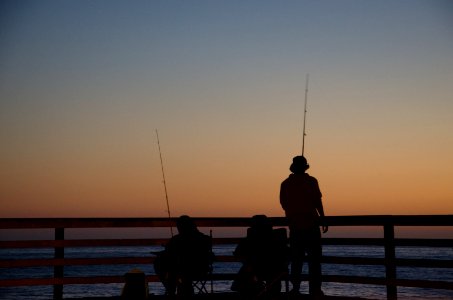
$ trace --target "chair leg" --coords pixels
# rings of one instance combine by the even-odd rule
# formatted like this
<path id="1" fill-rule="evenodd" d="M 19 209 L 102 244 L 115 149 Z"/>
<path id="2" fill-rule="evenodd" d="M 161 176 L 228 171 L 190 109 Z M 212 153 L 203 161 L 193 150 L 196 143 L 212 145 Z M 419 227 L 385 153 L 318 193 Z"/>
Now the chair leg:
<path id="1" fill-rule="evenodd" d="M 287 273 L 285 276 L 285 289 L 286 293 L 289 293 L 289 278 Z"/>
<path id="2" fill-rule="evenodd" d="M 207 281 L 203 280 L 196 280 L 195 282 L 194 280 L 192 285 L 196 294 L 208 294 L 208 292 L 206 286 Z"/>

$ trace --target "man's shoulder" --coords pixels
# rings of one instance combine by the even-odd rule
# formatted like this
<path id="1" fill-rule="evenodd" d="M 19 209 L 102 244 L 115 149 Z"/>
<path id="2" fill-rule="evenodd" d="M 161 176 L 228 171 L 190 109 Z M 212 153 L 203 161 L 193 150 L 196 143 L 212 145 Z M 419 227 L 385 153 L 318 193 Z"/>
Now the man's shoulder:
<path id="1" fill-rule="evenodd" d="M 283 186 L 288 185 L 292 186 L 293 185 L 306 184 L 313 185 L 317 185 L 318 183 L 317 179 L 307 173 L 303 173 L 305 174 L 290 174 L 289 177 L 284 180 L 281 184 Z"/>
<path id="2" fill-rule="evenodd" d="M 199 242 L 200 243 L 205 244 L 210 243 L 211 237 L 208 235 L 201 232 L 198 232 L 197 235 L 194 236 L 195 240 Z"/>
<path id="3" fill-rule="evenodd" d="M 305 173 L 306 178 L 311 181 L 317 182 L 317 179 L 316 178 L 312 176 L 307 173 Z"/>
<path id="4" fill-rule="evenodd" d="M 282 183 L 289 182 L 299 181 L 303 181 L 309 179 L 307 180 L 312 180 L 312 179 L 316 180 L 316 178 L 311 176 L 307 173 L 299 174 L 295 174 L 293 173 L 289 175 Z"/>
<path id="5" fill-rule="evenodd" d="M 288 186 L 294 185 L 295 180 L 294 175 L 295 174 L 290 174 L 287 178 L 283 180 L 281 184 L 281 188 L 284 188 Z"/>

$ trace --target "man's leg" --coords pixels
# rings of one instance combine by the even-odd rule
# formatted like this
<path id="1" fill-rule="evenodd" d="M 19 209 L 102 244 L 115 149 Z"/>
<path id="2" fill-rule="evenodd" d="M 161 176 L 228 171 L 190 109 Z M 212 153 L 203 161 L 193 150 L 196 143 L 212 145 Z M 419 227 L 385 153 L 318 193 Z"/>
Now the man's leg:
<path id="1" fill-rule="evenodd" d="M 192 284 L 192 279 L 191 281 L 190 277 L 185 277 L 185 276 L 180 279 L 178 290 L 178 294 L 181 296 L 191 296 L 195 293 L 194 292 Z"/>
<path id="2" fill-rule="evenodd" d="M 322 294 L 321 286 L 322 282 L 321 275 L 322 277 L 321 264 L 322 251 L 321 240 L 321 235 L 318 227 L 312 231 L 312 235 L 310 239 L 310 244 L 308 248 L 309 272 L 309 293 L 316 296 Z"/>
<path id="3" fill-rule="evenodd" d="M 303 244 L 303 238 L 299 232 L 294 230 L 290 232 L 290 240 L 291 262 L 291 282 L 293 286 L 293 290 L 291 291 L 297 292 L 299 291 L 301 282 L 301 277 L 303 262 L 305 255 L 305 250 Z"/>

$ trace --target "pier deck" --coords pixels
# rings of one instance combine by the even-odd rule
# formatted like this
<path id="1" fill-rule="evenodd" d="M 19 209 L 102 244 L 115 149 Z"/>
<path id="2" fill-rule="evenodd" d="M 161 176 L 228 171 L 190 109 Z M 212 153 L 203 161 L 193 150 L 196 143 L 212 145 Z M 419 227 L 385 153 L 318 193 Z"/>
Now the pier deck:
<path id="1" fill-rule="evenodd" d="M 198 300 L 232 300 L 243 299 L 237 293 L 231 292 L 225 293 L 215 293 L 209 294 L 195 295 L 189 299 Z M 274 300 L 307 300 L 314 299 L 307 295 L 303 294 L 296 296 L 290 296 L 286 294 L 281 294 L 281 296 L 277 298 L 274 298 Z M 350 297 L 335 296 L 331 296 L 325 295 L 320 299 L 329 300 L 370 300 L 370 298 Z M 120 296 L 116 297 L 101 297 L 79 298 L 72 298 L 67 300 L 121 300 Z M 149 299 L 152 300 L 152 299 L 159 300 L 181 299 L 181 298 L 165 296 L 166 295 L 150 295 Z M 262 298 L 265 299 L 270 299 L 268 298 Z"/>

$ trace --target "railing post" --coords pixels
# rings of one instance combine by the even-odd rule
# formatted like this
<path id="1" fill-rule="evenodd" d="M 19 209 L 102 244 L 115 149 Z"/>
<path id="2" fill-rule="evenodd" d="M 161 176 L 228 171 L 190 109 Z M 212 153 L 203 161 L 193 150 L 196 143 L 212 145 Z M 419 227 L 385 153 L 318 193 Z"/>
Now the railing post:
<path id="1" fill-rule="evenodd" d="M 53 299 L 55 300 L 59 300 L 63 299 L 63 285 L 61 284 L 55 284 L 53 287 Z M 57 266 L 54 266 L 54 278 L 63 278 L 64 276 L 64 267 L 63 265 L 59 266 L 55 265 Z M 64 247 L 55 247 L 54 250 L 54 258 L 57 259 L 63 259 L 64 257 Z M 64 240 L 64 228 L 55 228 L 55 240 Z"/>
<path id="2" fill-rule="evenodd" d="M 384 226 L 385 253 L 385 263 L 387 286 L 387 299 L 392 300 L 397 299 L 397 286 L 393 283 L 388 282 L 396 279 L 396 270 L 395 257 L 396 259 L 395 250 L 394 227 L 393 223 L 388 222 Z"/>

